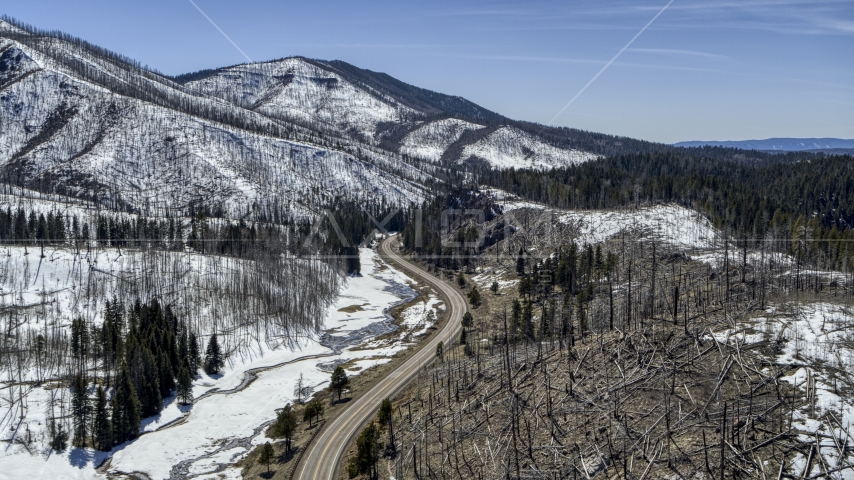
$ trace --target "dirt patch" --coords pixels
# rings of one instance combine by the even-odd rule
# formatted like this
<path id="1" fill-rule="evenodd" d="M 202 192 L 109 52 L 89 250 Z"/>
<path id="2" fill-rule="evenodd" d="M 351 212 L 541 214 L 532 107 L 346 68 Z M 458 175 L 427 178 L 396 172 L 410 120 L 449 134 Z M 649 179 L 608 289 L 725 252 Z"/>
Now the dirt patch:
<path id="1" fill-rule="evenodd" d="M 365 304 L 357 305 L 353 305 L 341 308 L 337 311 L 341 312 L 348 313 L 353 313 L 361 311 L 365 311 L 363 307 L 370 305 L 367 303 L 363 303 Z"/>

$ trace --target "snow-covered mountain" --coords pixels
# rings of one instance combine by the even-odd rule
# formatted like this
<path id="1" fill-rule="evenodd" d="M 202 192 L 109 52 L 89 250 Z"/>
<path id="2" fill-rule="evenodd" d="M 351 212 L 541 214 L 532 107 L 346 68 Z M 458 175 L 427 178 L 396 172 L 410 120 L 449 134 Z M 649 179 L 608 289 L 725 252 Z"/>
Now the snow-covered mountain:
<path id="1" fill-rule="evenodd" d="M 410 132 L 402 139 L 400 149 L 401 153 L 438 162 L 449 147 L 459 140 L 467 132 L 473 132 L 487 127 L 454 118 L 449 118 L 431 122 L 427 122 Z"/>
<path id="2" fill-rule="evenodd" d="M 92 199 L 96 197 L 107 205 L 152 213 L 186 210 L 191 205 L 204 204 L 231 216 L 240 216 L 256 208 L 284 207 L 300 214 L 337 197 L 403 205 L 423 199 L 428 175 L 385 152 L 345 147 L 334 148 L 309 134 L 278 138 L 112 92 L 54 60 L 50 54 L 9 38 L 0 40 L 0 166 L 4 178 L 19 185 Z M 88 59 L 74 45 L 55 39 L 51 40 L 82 63 Z M 165 81 L 156 87 L 180 100 L 195 100 Z M 104 75 L 119 78 L 112 70 L 90 61 L 89 67 Z M 131 77 L 148 89 L 152 87 L 138 76 Z"/>
<path id="3" fill-rule="evenodd" d="M 405 206 L 423 200 L 438 171 L 468 160 L 478 159 L 495 168 L 549 168 L 595 159 L 596 155 L 550 143 L 543 137 L 510 125 L 511 121 L 461 98 L 432 92 L 338 61 L 323 61 L 294 57 L 261 63 L 240 65 L 169 78 L 121 56 L 63 34 L 51 34 L 0 20 L 0 179 L 27 188 L 95 200 L 108 207 L 152 214 L 187 211 L 201 205 L 227 216 L 240 217 L 261 209 L 305 214 L 338 198 Z"/>
<path id="4" fill-rule="evenodd" d="M 325 127 L 359 135 L 365 138 L 374 137 L 379 124 L 389 122 L 399 123 L 408 117 L 419 113 L 395 100 L 390 96 L 364 85 L 355 85 L 336 73 L 322 68 L 300 57 L 293 57 L 270 62 L 239 65 L 218 70 L 207 76 L 186 82 L 185 86 L 196 91 L 219 98 L 244 108 L 261 113 L 269 117 L 306 124 L 318 123 Z"/>

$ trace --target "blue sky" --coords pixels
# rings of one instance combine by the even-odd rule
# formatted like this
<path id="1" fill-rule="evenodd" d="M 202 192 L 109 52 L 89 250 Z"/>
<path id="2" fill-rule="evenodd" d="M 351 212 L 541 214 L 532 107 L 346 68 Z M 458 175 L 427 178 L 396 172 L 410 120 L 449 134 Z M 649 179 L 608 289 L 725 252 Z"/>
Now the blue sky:
<path id="1" fill-rule="evenodd" d="M 854 1 L 710 0 L 675 0 L 552 124 L 671 143 L 682 140 L 736 140 L 781 136 L 854 138 Z M 453 2 L 333 1 L 315 2 L 194 0 L 251 59 L 258 61 L 294 55 L 343 60 L 363 68 L 385 72 L 407 83 L 466 98 L 509 117 L 547 123 L 670 1 L 505 1 Z M 187 0 L 107 1 L 30 0 L 6 3 L 1 12 L 42 28 L 62 30 L 136 59 L 169 75 L 247 61 Z"/>

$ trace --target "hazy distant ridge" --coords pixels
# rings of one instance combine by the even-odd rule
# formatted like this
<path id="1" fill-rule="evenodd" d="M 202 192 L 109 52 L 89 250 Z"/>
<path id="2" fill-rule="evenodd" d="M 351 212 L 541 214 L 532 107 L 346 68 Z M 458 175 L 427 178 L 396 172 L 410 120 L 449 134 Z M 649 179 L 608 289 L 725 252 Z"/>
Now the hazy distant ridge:
<path id="1" fill-rule="evenodd" d="M 854 148 L 854 139 L 822 138 L 770 138 L 763 140 L 723 141 L 688 141 L 675 143 L 674 146 L 687 147 L 719 146 L 744 149 L 749 150 L 767 150 L 790 151 L 821 150 L 828 149 L 850 149 Z"/>

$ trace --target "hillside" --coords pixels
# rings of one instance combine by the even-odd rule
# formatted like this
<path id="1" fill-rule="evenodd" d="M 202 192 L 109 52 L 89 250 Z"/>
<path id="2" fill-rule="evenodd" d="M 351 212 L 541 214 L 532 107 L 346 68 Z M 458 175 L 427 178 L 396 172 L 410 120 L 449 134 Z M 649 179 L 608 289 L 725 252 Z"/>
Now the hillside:
<path id="1" fill-rule="evenodd" d="M 424 198 L 430 175 L 384 152 L 330 144 L 292 127 L 278 137 L 215 120 L 219 114 L 211 110 L 208 119 L 171 107 L 173 103 L 194 102 L 203 108 L 212 101 L 193 97 L 167 83 L 157 83 L 110 63 L 98 64 L 83 50 L 55 38 L 48 41 L 30 39 L 32 46 L 5 38 L 0 39 L 1 84 L 0 119 L 3 126 L 0 139 L 5 147 L 0 155 L 0 176 L 8 182 L 35 189 L 99 201 L 112 208 L 149 214 L 184 213 L 199 206 L 232 217 L 242 217 L 256 209 L 276 209 L 304 215 L 340 196 L 356 201 L 378 201 L 401 206 Z M 66 65 L 71 57 L 119 83 L 119 74 L 137 82 L 141 88 L 156 88 L 168 98 L 167 106 L 119 94 L 91 81 L 92 74 L 87 77 L 55 60 L 61 54 Z M 223 107 L 232 120 L 242 115 L 258 126 L 270 121 L 243 108 Z"/>

